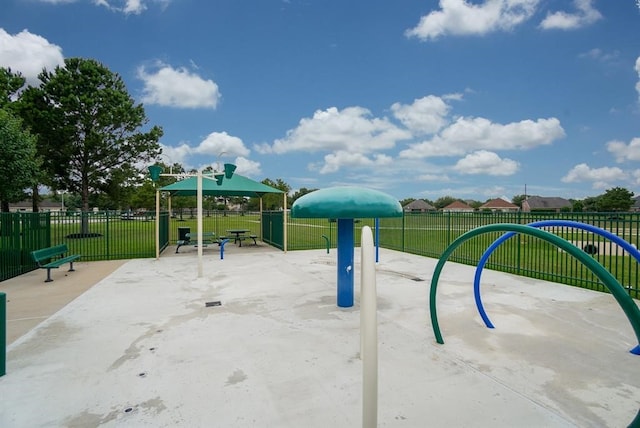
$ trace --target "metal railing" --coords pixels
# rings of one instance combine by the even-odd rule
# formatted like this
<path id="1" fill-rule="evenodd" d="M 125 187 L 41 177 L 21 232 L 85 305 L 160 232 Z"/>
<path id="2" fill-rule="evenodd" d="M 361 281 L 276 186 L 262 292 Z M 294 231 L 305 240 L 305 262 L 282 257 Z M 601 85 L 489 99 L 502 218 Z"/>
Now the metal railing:
<path id="1" fill-rule="evenodd" d="M 0 280 L 4 280 L 36 268 L 29 254 L 35 249 L 66 243 L 73 254 L 82 254 L 82 261 L 155 257 L 155 224 L 153 215 L 107 212 L 91 212 L 74 215 L 63 213 L 0 213 Z M 640 241 L 640 213 L 501 213 L 497 212 L 451 213 L 434 212 L 430 213 L 407 213 L 401 218 L 379 219 L 379 247 L 435 258 L 438 258 L 455 239 L 467 231 L 489 224 L 500 223 L 526 224 L 542 220 L 559 219 L 581 222 L 607 230 L 637 247 Z M 549 243 L 531 236 L 516 235 L 497 248 L 487 261 L 486 268 L 602 291 L 607 291 L 595 275 L 572 257 Z M 624 250 L 605 238 L 587 231 L 561 227 L 545 228 L 584 249 L 616 277 L 634 299 L 640 296 L 639 263 Z M 228 229 L 247 229 L 270 245 L 284 249 L 283 215 L 281 211 L 259 213 L 244 212 L 204 211 L 203 231 L 214 232 L 218 237 L 225 236 Z M 287 226 L 288 250 L 301 250 L 335 248 L 337 236 L 336 221 L 331 219 L 289 219 Z M 196 230 L 197 221 L 194 210 L 170 217 L 165 211 L 160 215 L 160 240 L 162 249 L 178 240 L 178 229 Z M 464 243 L 449 257 L 451 261 L 473 265 L 477 264 L 485 250 L 502 234 L 497 232 L 484 234 Z M 354 225 L 358 230 L 365 225 L 375 228 L 375 219 L 358 219 Z M 360 245 L 360 233 L 355 233 L 356 245 Z"/>
<path id="2" fill-rule="evenodd" d="M 492 212 L 452 213 L 435 212 L 431 213 L 406 213 L 400 218 L 382 218 L 379 222 L 379 246 L 385 248 L 438 259 L 451 243 L 462 234 L 481 226 L 497 223 L 525 224 L 545 220 L 559 219 L 579 222 L 599 227 L 617 235 L 637 248 L 640 241 L 640 213 L 512 213 Z M 562 283 L 607 292 L 606 288 L 593 273 L 571 256 L 549 243 L 531 236 L 516 235 L 498 247 L 489 258 L 486 268 L 528 277 Z M 596 260 L 612 273 L 634 298 L 640 298 L 640 264 L 623 249 L 604 237 L 582 230 L 565 227 L 547 227 L 545 229 L 573 243 L 592 255 Z M 288 249 L 325 249 L 327 244 L 327 236 L 332 249 L 336 246 L 336 223 L 326 219 L 290 219 L 288 227 Z M 449 260 L 463 264 L 476 265 L 486 250 L 502 233 L 497 232 L 484 234 L 466 242 L 454 251 Z M 364 225 L 375 226 L 375 219 L 362 219 L 355 226 L 358 230 Z M 360 236 L 356 233 L 356 246 Z"/>

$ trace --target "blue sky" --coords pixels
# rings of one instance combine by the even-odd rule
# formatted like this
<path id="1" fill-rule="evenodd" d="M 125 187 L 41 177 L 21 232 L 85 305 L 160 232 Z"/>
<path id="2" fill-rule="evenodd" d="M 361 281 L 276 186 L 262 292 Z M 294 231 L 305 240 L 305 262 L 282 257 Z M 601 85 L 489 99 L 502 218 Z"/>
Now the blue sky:
<path id="1" fill-rule="evenodd" d="M 197 168 L 223 161 L 237 164 L 237 172 L 255 179 L 282 179 L 294 189 L 354 185 L 377 189 L 399 198 L 438 198 L 444 196 L 478 200 L 527 194 L 581 199 L 620 186 L 640 195 L 640 4 L 634 0 L 165 0 L 2 0 L 0 15 L 0 65 L 22 73 L 34 85 L 42 68 L 52 69 L 71 56 L 97 59 L 123 78 L 131 95 L 144 105 L 150 124 L 164 128 L 162 159 Z"/>

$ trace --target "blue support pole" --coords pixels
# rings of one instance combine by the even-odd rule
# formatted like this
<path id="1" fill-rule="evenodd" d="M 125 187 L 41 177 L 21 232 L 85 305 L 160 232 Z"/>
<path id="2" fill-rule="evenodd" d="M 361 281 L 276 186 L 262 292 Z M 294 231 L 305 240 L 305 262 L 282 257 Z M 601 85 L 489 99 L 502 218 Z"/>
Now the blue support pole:
<path id="1" fill-rule="evenodd" d="M 229 239 L 225 239 L 220 242 L 220 259 L 223 260 L 224 258 L 224 247 L 227 242 L 229 242 Z"/>
<path id="2" fill-rule="evenodd" d="M 337 219 L 338 238 L 337 241 L 337 305 L 340 307 L 352 307 L 354 303 L 354 277 L 353 273 L 354 269 L 354 219 Z"/>

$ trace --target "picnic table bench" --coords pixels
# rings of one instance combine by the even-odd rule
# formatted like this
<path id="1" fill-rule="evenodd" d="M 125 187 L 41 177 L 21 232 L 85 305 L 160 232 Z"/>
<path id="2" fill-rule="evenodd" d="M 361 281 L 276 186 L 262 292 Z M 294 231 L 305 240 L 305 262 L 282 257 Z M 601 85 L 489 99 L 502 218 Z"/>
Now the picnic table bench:
<path id="1" fill-rule="evenodd" d="M 33 259 L 41 269 L 47 269 L 47 277 L 45 282 L 52 282 L 50 271 L 54 268 L 58 268 L 65 263 L 69 263 L 70 267 L 69 272 L 74 271 L 73 262 L 81 257 L 81 255 L 74 254 L 65 256 L 65 254 L 69 252 L 68 248 L 66 243 L 30 252 Z"/>
<path id="2" fill-rule="evenodd" d="M 252 232 L 248 229 L 231 229 L 226 231 L 229 232 L 227 233 L 234 235 L 234 243 L 239 244 L 240 248 L 242 245 L 242 241 L 246 240 L 247 239 L 252 239 L 254 243 L 254 245 L 257 245 L 257 240 L 256 242 L 257 235 L 252 234 L 248 235 L 245 235 L 245 233 L 250 232 Z"/>
<path id="3" fill-rule="evenodd" d="M 257 236 L 257 235 L 250 234 L 252 235 L 246 235 L 248 236 L 241 235 L 233 239 L 241 244 L 239 245 L 242 246 L 242 241 L 246 240 L 247 239 L 252 239 L 254 243 L 253 245 L 257 245 L 257 240 L 256 242 Z"/>
<path id="4" fill-rule="evenodd" d="M 176 254 L 181 246 L 192 245 L 196 247 L 200 244 L 197 240 L 197 233 L 185 233 L 185 239 L 177 241 Z M 219 240 L 215 240 L 215 232 L 202 232 L 202 246 L 205 247 L 215 242 L 219 244 Z"/>

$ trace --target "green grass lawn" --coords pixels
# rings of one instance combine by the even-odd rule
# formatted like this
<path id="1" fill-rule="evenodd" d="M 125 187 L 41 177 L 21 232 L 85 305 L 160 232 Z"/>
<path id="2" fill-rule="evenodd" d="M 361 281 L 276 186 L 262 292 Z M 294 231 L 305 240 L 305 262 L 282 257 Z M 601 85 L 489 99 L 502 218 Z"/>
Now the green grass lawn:
<path id="1" fill-rule="evenodd" d="M 83 260 L 98 260 L 155 256 L 155 221 L 151 219 L 122 220 L 119 216 L 94 215 L 90 217 L 89 231 L 97 236 L 77 239 L 69 237 L 80 231 L 80 221 L 78 217 L 51 219 L 51 243 L 67 243 L 71 252 L 83 255 Z M 506 241 L 495 250 L 485 267 L 526 276 L 601 290 L 604 288 L 593 274 L 569 255 L 561 251 L 554 245 L 529 235 L 519 235 Z M 494 222 L 510 222 L 494 216 L 446 216 L 441 215 L 407 215 L 403 218 L 381 219 L 379 233 L 381 247 L 438 258 L 456 238 L 471 229 Z M 337 241 L 337 223 L 328 219 L 295 219 L 287 218 L 288 250 L 325 249 L 328 238 L 331 248 L 335 248 Z M 227 213 L 213 212 L 203 217 L 203 230 L 221 236 L 227 235 L 227 229 L 249 229 L 251 234 L 259 235 L 261 227 L 259 213 Z M 605 255 L 593 254 L 595 258 L 617 278 L 623 286 L 634 290 L 637 298 L 638 282 L 638 263 L 629 255 Z M 451 261 L 475 265 L 485 251 L 502 233 L 493 232 L 480 235 L 462 244 L 450 257 Z M 552 232 L 568 241 L 590 243 L 600 246 L 610 245 L 608 240 L 589 232 L 567 228 L 558 228 Z M 189 213 L 170 219 L 168 229 L 169 243 L 176 244 L 179 228 L 187 228 L 194 234 L 197 230 L 197 219 Z M 635 222 L 624 225 L 599 223 L 598 227 L 608 228 L 634 245 L 638 245 L 638 228 Z M 365 225 L 375 228 L 375 219 L 360 219 L 356 221 L 355 245 L 360 243 L 360 229 Z M 525 219 L 522 223 L 527 223 L 531 219 Z"/>

